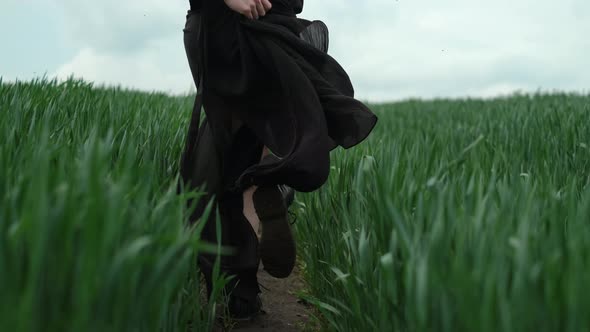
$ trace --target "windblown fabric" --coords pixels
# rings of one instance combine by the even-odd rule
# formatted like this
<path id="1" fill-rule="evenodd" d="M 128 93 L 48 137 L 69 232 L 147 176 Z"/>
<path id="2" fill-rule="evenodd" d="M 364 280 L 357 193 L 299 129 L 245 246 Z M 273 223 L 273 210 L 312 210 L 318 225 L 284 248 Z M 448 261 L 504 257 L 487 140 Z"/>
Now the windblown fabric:
<path id="1" fill-rule="evenodd" d="M 185 182 L 197 187 L 204 183 L 218 195 L 229 191 L 240 192 L 252 185 L 284 184 L 304 193 L 318 189 L 327 179 L 330 167 L 329 152 L 338 146 L 349 148 L 364 140 L 375 126 L 377 118 L 364 104 L 354 99 L 354 91 L 348 75 L 338 63 L 327 54 L 328 42 L 328 30 L 321 21 L 312 22 L 295 17 L 303 8 L 303 0 L 274 0 L 272 10 L 259 20 L 249 20 L 229 9 L 222 0 L 193 1 L 191 4 L 196 14 L 193 34 L 198 40 L 190 42 L 194 45 L 191 66 L 198 89 L 198 95 L 181 165 L 181 174 Z M 264 145 L 272 151 L 274 158 L 265 158 L 264 162 L 258 162 Z M 207 120 L 199 125 L 201 107 L 205 111 Z M 208 136 L 214 146 L 204 147 L 203 138 Z M 206 150 L 216 150 L 207 155 Z"/>
<path id="2" fill-rule="evenodd" d="M 223 0 L 192 0 L 185 30 L 185 46 L 191 69 L 198 90 L 181 163 L 182 184 L 191 188 L 200 188 L 205 195 L 197 200 L 190 219 L 191 223 L 201 220 L 211 201 L 213 212 L 205 222 L 201 235 L 202 240 L 235 249 L 233 255 L 221 257 L 221 272 L 234 277 L 227 287 L 235 297 L 252 301 L 260 291 L 257 280 L 259 262 L 257 236 L 242 212 L 243 204 L 242 192 L 251 185 L 282 184 L 303 192 L 317 189 L 326 181 L 330 167 L 330 151 L 338 146 L 349 148 L 362 141 L 371 131 L 377 120 L 367 107 L 353 98 L 353 90 L 349 77 L 337 62 L 327 54 L 329 40 L 327 27 L 320 21 L 312 22 L 296 18 L 303 8 L 303 0 L 272 0 L 273 8 L 266 16 L 258 20 L 249 20 L 227 8 Z M 215 255 L 199 254 L 199 267 L 206 277 L 208 291 L 212 291 Z M 262 151 L 266 145 L 274 154 L 260 161 Z M 216 219 L 220 222 L 221 235 L 217 232 Z M 207 116 L 201 121 L 202 109 Z"/>

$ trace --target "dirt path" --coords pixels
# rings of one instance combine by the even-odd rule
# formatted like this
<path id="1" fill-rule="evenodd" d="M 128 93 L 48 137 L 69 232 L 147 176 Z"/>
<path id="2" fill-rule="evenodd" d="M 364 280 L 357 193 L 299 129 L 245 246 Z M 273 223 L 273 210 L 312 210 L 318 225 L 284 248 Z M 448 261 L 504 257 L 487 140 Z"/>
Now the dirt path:
<path id="1" fill-rule="evenodd" d="M 308 326 L 311 321 L 311 309 L 297 297 L 297 293 L 303 289 L 304 287 L 300 274 L 297 270 L 287 279 L 274 279 L 261 269 L 258 275 L 262 290 L 261 298 L 262 298 L 264 314 L 261 315 L 252 322 L 236 325 L 232 331 L 240 332 L 275 331 L 289 332 L 302 331 L 313 331 L 314 329 Z"/>

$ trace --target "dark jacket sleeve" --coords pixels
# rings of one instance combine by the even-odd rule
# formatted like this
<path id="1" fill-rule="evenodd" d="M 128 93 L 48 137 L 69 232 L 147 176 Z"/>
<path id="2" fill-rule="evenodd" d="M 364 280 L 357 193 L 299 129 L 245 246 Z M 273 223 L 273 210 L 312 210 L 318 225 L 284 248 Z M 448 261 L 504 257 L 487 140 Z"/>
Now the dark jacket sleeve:
<path id="1" fill-rule="evenodd" d="M 302 12 L 304 3 L 304 0 L 292 0 L 293 2 L 293 6 L 295 13 L 295 14 L 299 14 Z"/>
<path id="2" fill-rule="evenodd" d="M 191 11 L 200 11 L 202 8 L 202 4 L 203 0 L 190 0 L 190 5 Z"/>

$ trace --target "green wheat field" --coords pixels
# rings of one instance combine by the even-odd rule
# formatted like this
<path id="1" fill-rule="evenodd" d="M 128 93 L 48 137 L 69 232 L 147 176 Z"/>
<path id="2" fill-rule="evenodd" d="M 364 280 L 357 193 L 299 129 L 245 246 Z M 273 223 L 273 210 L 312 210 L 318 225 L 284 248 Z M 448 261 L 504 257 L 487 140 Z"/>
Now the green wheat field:
<path id="1" fill-rule="evenodd" d="M 307 283 L 306 299 L 315 306 L 325 331 L 590 331 L 590 96 L 564 93 L 538 94 L 486 99 L 415 101 L 371 106 L 381 120 L 370 138 L 352 150 L 334 150 L 331 176 L 326 186 L 312 194 L 299 194 L 292 209 L 297 215 L 296 229 L 302 272 Z M 178 164 L 194 98 L 99 87 L 80 81 L 59 82 L 46 79 L 22 83 L 0 83 L 0 331 L 206 331 L 214 322 L 219 291 L 209 303 L 203 302 L 195 257 L 200 250 L 220 250 L 199 240 L 199 229 L 186 229 L 186 201 L 199 193 L 177 193 Z M 216 288 L 221 289 L 226 280 L 220 275 Z"/>

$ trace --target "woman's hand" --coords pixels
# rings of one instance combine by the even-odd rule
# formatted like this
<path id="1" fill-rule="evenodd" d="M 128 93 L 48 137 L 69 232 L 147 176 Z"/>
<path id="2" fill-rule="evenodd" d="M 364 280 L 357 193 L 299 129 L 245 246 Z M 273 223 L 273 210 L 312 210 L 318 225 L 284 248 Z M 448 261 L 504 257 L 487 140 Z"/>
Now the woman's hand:
<path id="1" fill-rule="evenodd" d="M 269 0 L 224 0 L 225 4 L 234 11 L 245 16 L 250 19 L 257 19 L 260 17 L 265 15 L 272 7 L 272 5 Z"/>

